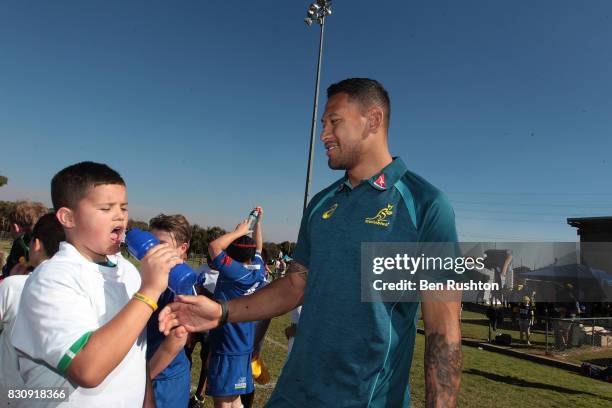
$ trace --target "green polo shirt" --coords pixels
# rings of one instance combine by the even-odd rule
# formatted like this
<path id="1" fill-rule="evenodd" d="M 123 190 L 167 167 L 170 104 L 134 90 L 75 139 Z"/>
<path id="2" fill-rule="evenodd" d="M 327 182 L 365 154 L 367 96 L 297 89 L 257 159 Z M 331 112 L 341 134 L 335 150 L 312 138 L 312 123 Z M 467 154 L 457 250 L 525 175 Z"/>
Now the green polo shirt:
<path id="1" fill-rule="evenodd" d="M 361 242 L 457 242 L 453 210 L 443 194 L 424 179 L 408 170 L 400 158 L 396 158 L 375 176 L 353 188 L 346 176 L 313 197 L 303 217 L 294 256 L 295 260 L 309 269 L 302 311 L 294 346 L 267 407 L 404 407 L 410 404 L 408 382 L 416 329 L 415 323 L 418 303 L 361 302 L 360 269 Z"/>

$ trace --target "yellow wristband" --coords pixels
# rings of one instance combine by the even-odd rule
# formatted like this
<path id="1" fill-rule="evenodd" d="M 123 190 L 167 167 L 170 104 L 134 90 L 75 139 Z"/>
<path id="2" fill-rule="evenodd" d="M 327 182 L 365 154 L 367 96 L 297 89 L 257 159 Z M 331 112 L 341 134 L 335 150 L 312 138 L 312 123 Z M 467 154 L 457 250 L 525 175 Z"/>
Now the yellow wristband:
<path id="1" fill-rule="evenodd" d="M 134 293 L 133 298 L 143 302 L 152 308 L 153 311 L 156 311 L 158 307 L 157 303 L 153 300 L 146 296 L 138 292 Z"/>

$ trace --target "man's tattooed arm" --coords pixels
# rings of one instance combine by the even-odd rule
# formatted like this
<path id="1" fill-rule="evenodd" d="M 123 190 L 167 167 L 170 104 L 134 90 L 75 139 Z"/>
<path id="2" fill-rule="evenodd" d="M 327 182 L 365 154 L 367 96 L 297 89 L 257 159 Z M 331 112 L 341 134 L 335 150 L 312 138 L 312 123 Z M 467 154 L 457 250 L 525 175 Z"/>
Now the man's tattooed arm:
<path id="1" fill-rule="evenodd" d="M 299 263 L 294 261 L 289 264 L 289 266 L 287 272 L 287 274 L 295 274 L 297 275 L 294 275 L 299 277 L 305 281 L 307 280 L 308 270 L 308 269 Z"/>
<path id="2" fill-rule="evenodd" d="M 456 407 L 457 396 L 460 388 L 462 365 L 462 351 L 460 342 L 449 342 L 446 335 L 435 332 L 426 335 L 425 356 L 424 364 L 425 368 L 426 396 L 426 406 L 429 408 Z"/>
<path id="3" fill-rule="evenodd" d="M 426 408 L 456 408 L 461 379 L 462 363 L 460 314 L 461 306 L 461 292 L 446 290 L 444 291 L 421 291 L 423 321 L 425 330 L 425 352 L 424 361 L 426 392 Z"/>

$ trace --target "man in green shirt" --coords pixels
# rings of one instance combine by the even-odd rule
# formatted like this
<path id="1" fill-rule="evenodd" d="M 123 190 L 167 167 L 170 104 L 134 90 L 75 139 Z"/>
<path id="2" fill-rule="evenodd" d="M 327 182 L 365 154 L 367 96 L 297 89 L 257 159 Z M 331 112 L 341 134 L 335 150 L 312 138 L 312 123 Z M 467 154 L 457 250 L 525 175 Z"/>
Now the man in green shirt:
<path id="1" fill-rule="evenodd" d="M 457 242 L 453 210 L 442 193 L 422 178 L 408 170 L 401 159 L 392 157 L 387 147 L 390 107 L 388 94 L 379 82 L 365 78 L 351 78 L 329 86 L 321 139 L 326 147 L 329 168 L 347 171 L 343 177 L 313 197 L 302 219 L 293 261 L 285 277 L 277 280 L 256 294 L 218 305 L 202 297 L 180 297 L 178 302 L 170 305 L 160 314 L 160 328 L 167 331 L 176 324 L 183 325 L 188 331 L 205 330 L 227 322 L 259 320 L 283 314 L 301 304 L 303 308 L 293 349 L 268 403 L 267 407 L 405 407 L 410 405 L 409 376 L 416 329 L 417 302 L 361 302 L 361 242 Z M 436 291 L 422 291 L 420 295 L 426 338 L 425 365 L 426 400 L 428 407 L 454 407 L 459 389 L 462 359 L 459 319 L 460 294 L 441 294 Z"/>

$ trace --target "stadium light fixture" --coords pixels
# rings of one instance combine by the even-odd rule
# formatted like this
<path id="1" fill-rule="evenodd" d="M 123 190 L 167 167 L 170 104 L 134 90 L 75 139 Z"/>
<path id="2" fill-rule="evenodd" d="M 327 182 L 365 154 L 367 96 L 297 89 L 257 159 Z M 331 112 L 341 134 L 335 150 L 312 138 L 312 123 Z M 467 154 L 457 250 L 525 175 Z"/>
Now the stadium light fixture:
<path id="1" fill-rule="evenodd" d="M 308 7 L 304 21 L 309 27 L 314 23 L 320 24 L 320 38 L 316 77 L 314 102 L 311 127 L 310 144 L 304 199 L 303 206 L 303 211 L 305 212 L 309 199 L 312 170 L 312 165 L 314 157 L 314 150 L 316 126 L 319 92 L 320 77 L 323 47 L 324 31 L 325 17 L 332 15 L 331 6 L 331 0 L 317 0 Z"/>

